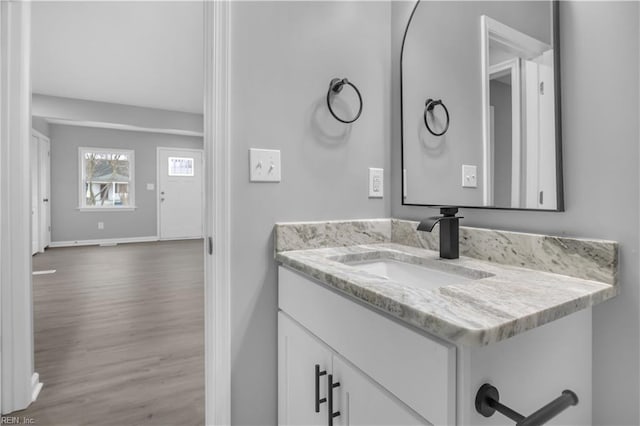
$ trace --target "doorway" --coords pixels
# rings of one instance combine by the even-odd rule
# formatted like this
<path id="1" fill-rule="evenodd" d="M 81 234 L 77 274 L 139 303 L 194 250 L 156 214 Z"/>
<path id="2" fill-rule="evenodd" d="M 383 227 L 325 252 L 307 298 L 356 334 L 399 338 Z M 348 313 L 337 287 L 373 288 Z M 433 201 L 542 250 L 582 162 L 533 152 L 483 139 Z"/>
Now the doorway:
<path id="1" fill-rule="evenodd" d="M 203 150 L 197 150 L 162 148 L 157 148 L 158 200 L 158 235 L 160 240 L 203 238 L 204 188 L 203 182 L 204 173 Z"/>
<path id="2" fill-rule="evenodd" d="M 31 2 L 2 2 L 0 18 L 3 28 L 10 28 L 11 34 L 0 45 L 0 63 L 4 72 L 0 73 L 1 86 L 12 88 L 0 98 L 0 126 L 3 130 L 0 140 L 0 158 L 7 158 L 5 154 L 12 153 L 10 162 L 4 161 L 0 173 L 0 178 L 5 184 L 0 187 L 0 213 L 5 219 L 0 227 L 3 254 L 0 258 L 0 270 L 5 272 L 0 277 L 3 328 L 2 345 L 12 350 L 1 352 L 1 373 L 11 371 L 0 376 L 2 387 L 0 410 L 4 415 L 29 407 L 41 385 L 33 361 L 33 345 L 31 275 L 30 200 L 23 195 L 30 193 L 29 177 L 31 121 L 29 116 L 30 102 L 30 34 L 32 27 Z M 228 2 L 204 2 L 205 41 L 204 84 L 205 101 L 204 127 L 206 175 L 205 180 L 206 208 L 205 235 L 216 235 L 215 239 L 209 238 L 208 254 L 205 258 L 205 322 L 206 424 L 230 424 L 230 383 L 231 379 L 230 326 L 230 179 L 229 96 L 229 88 L 230 7 Z"/>
<path id="3" fill-rule="evenodd" d="M 204 254 L 202 213 L 204 128 L 203 39 L 202 5 L 194 2 L 37 2 L 32 5 L 32 124 L 51 140 L 51 247 L 32 258 L 33 279 L 34 365 L 44 386 L 38 398 L 20 415 L 38 424 L 142 424 L 204 424 Z M 160 179 L 172 202 L 197 204 L 197 214 L 188 216 L 182 210 L 157 212 L 160 187 L 157 170 L 158 157 L 166 146 L 172 147 L 172 179 Z M 168 217 L 172 226 L 162 237 L 157 232 L 156 217 Z M 39 159 L 33 170 L 34 187 L 39 187 Z M 40 157 L 40 144 L 32 149 L 33 158 Z M 38 215 L 41 197 L 32 201 Z M 32 233 L 40 246 L 39 232 Z"/>
<path id="4" fill-rule="evenodd" d="M 51 242 L 51 233 L 50 222 L 51 218 L 50 199 L 50 139 L 36 130 L 32 130 L 31 138 L 30 157 L 31 191 L 32 255 L 44 252 Z"/>

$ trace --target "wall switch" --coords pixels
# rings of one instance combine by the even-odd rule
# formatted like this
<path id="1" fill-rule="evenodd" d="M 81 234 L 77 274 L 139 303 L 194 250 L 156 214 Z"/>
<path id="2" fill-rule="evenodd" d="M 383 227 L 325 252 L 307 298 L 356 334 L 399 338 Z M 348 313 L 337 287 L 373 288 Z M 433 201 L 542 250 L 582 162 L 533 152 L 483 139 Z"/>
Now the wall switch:
<path id="1" fill-rule="evenodd" d="M 150 191 L 156 190 L 155 189 L 155 184 L 153 183 L 147 183 L 146 185 L 146 189 Z"/>
<path id="2" fill-rule="evenodd" d="M 462 165 L 462 187 L 473 188 L 477 188 L 477 166 L 471 165 Z"/>
<path id="3" fill-rule="evenodd" d="M 104 230 L 104 222 L 98 222 L 98 229 L 100 230 Z"/>
<path id="4" fill-rule="evenodd" d="M 381 168 L 369 168 L 369 198 L 383 198 L 384 178 L 384 170 Z"/>
<path id="5" fill-rule="evenodd" d="M 259 149 L 251 148 L 249 153 L 250 171 L 250 182 L 281 182 L 281 159 L 279 150 L 273 150 Z"/>

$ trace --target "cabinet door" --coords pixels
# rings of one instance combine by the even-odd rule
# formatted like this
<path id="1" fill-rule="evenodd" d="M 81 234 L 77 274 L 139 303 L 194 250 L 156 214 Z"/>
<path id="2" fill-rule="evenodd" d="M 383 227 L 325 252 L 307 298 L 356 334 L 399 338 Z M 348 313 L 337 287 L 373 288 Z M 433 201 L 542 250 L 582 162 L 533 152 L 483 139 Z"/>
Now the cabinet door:
<path id="1" fill-rule="evenodd" d="M 320 412 L 316 414 L 316 377 L 315 366 L 319 365 L 320 370 L 328 373 L 319 378 L 318 398 L 326 398 L 327 376 L 331 371 L 332 355 L 328 347 L 280 311 L 278 318 L 278 419 L 279 425 L 289 425 L 293 426 L 304 425 L 327 425 L 327 402 L 320 403 Z"/>
<path id="2" fill-rule="evenodd" d="M 334 419 L 334 424 L 342 426 L 371 426 L 378 425 L 382 426 L 427 425 L 432 425 L 416 413 L 363 373 L 337 356 L 333 357 L 333 374 L 334 382 L 338 381 L 341 385 L 333 390 L 334 406 L 334 412 L 340 411 L 340 415 Z"/>

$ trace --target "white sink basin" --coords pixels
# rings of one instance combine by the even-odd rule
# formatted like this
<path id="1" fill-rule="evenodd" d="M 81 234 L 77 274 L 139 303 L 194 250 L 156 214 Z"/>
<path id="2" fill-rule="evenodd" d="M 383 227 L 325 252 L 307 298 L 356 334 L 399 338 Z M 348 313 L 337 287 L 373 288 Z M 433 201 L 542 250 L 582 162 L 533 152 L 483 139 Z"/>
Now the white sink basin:
<path id="1" fill-rule="evenodd" d="M 353 262 L 347 263 L 357 269 L 373 274 L 410 286 L 425 289 L 435 289 L 444 286 L 454 284 L 461 284 L 483 277 L 471 277 L 466 274 L 463 275 L 419 265 L 386 259 Z"/>

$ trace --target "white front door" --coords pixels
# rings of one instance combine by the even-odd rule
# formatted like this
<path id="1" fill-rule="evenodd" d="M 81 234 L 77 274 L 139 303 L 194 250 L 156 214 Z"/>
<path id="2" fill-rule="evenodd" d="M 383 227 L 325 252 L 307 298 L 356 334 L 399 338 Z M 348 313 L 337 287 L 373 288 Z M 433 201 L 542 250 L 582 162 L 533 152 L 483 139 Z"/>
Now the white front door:
<path id="1" fill-rule="evenodd" d="M 39 251 L 44 252 L 45 248 L 49 246 L 51 242 L 51 223 L 50 190 L 51 186 L 50 181 L 50 142 L 47 138 L 40 136 L 39 141 L 39 197 L 38 201 L 40 206 L 39 213 L 39 218 L 40 222 L 39 229 Z"/>
<path id="2" fill-rule="evenodd" d="M 30 155 L 31 194 L 31 230 L 32 250 L 32 254 L 38 253 L 39 248 L 39 190 L 39 163 L 38 159 L 39 153 L 39 139 L 36 134 L 32 134 L 31 138 Z"/>
<path id="3" fill-rule="evenodd" d="M 204 205 L 203 200 L 204 196 L 203 189 L 203 151 L 182 149 L 158 148 L 158 221 L 159 239 L 203 238 L 203 219 Z"/>

